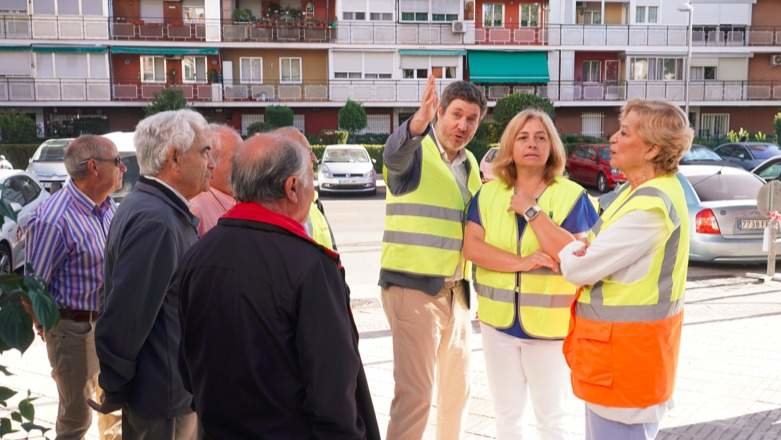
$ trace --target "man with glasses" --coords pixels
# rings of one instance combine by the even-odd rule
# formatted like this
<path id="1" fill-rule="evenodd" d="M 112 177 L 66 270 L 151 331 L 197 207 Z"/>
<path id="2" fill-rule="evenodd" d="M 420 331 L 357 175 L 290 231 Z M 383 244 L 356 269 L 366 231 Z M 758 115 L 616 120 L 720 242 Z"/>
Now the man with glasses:
<path id="1" fill-rule="evenodd" d="M 27 239 L 27 251 L 28 267 L 45 282 L 60 312 L 60 320 L 55 327 L 43 334 L 40 326 L 36 323 L 40 336 L 45 340 L 53 377 L 57 385 L 59 398 L 56 432 L 58 439 L 82 439 L 91 425 L 91 412 L 86 400 L 97 391 L 98 364 L 94 335 L 95 321 L 101 308 L 101 292 L 103 288 L 103 267 L 106 238 L 116 207 L 109 195 L 121 187 L 123 174 L 126 170 L 113 143 L 102 136 L 84 135 L 72 141 L 66 149 L 64 160 L 66 169 L 71 179 L 65 186 L 40 205 L 30 220 Z M 101 439 L 106 438 L 108 429 L 118 422 L 118 416 L 99 415 Z"/>

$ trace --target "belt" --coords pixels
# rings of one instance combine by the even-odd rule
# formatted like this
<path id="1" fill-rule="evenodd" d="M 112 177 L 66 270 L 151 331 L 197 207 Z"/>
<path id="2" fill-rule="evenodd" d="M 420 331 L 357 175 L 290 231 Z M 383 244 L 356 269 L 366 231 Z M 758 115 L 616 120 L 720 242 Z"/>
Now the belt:
<path id="1" fill-rule="evenodd" d="M 80 322 L 89 322 L 94 321 L 99 317 L 99 313 L 95 311 L 78 310 L 64 309 L 59 309 L 60 319 L 65 319 Z"/>

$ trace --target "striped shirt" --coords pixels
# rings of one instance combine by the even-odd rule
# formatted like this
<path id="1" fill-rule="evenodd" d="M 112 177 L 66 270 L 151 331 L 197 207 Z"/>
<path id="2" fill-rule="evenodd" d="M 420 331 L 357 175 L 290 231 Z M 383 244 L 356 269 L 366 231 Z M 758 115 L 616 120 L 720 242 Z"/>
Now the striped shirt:
<path id="1" fill-rule="evenodd" d="M 109 197 L 98 206 L 76 187 L 72 182 L 68 182 L 63 188 L 41 204 L 32 216 L 28 225 L 27 244 L 27 261 L 34 274 L 43 278 L 59 309 L 100 311 L 101 291 L 103 287 L 103 268 L 107 233 L 117 205 Z"/>

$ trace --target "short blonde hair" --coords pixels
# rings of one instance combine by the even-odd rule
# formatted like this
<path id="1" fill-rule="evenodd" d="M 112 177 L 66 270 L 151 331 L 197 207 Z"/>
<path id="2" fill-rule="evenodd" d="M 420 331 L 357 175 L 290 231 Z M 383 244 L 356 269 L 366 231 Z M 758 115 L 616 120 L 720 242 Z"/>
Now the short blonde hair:
<path id="1" fill-rule="evenodd" d="M 658 173 L 667 174 L 677 172 L 680 159 L 690 149 L 695 134 L 688 124 L 688 119 L 682 109 L 676 105 L 663 101 L 633 99 L 629 101 L 622 109 L 620 119 L 623 120 L 631 111 L 641 116 L 640 121 L 634 129 L 645 143 L 651 146 L 659 146 L 659 152 L 652 162 Z"/>
<path id="2" fill-rule="evenodd" d="M 552 120 L 548 114 L 538 109 L 526 109 L 517 114 L 508 124 L 501 137 L 499 145 L 499 151 L 493 165 L 494 175 L 509 186 L 514 186 L 517 176 L 513 155 L 514 143 L 519 131 L 525 126 L 528 121 L 535 119 L 540 121 L 544 127 L 550 142 L 550 152 L 545 167 L 543 179 L 549 184 L 557 177 L 562 175 L 565 167 L 566 151 Z"/>

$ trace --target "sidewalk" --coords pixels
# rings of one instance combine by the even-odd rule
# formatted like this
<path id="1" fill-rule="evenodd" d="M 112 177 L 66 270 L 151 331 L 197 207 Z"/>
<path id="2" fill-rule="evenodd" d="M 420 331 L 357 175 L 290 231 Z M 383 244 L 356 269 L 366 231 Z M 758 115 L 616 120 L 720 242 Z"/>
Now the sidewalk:
<path id="1" fill-rule="evenodd" d="M 746 278 L 724 278 L 688 282 L 684 330 L 674 408 L 665 419 L 659 439 L 719 439 L 769 440 L 781 438 L 781 283 L 756 284 Z M 391 341 L 385 317 L 377 298 L 365 297 L 353 300 L 353 310 L 361 336 L 361 350 L 382 432 L 384 433 L 393 392 Z M 23 357 L 13 353 L 3 355 L 0 365 L 7 365 L 16 376 L 2 377 L 2 384 L 17 390 L 29 389 L 39 398 L 36 402 L 36 422 L 51 427 L 56 417 L 56 388 L 49 375 L 49 368 L 44 345 L 38 339 Z M 494 439 L 493 411 L 487 388 L 480 336 L 476 325 L 472 340 L 472 394 L 467 421 L 465 439 Z M 566 427 L 573 439 L 583 438 L 582 404 L 573 400 L 572 416 Z M 432 413 L 425 439 L 434 439 L 435 413 Z M 532 432 L 533 417 L 528 417 L 529 439 L 534 439 Z M 94 422 L 88 438 L 97 439 Z"/>

